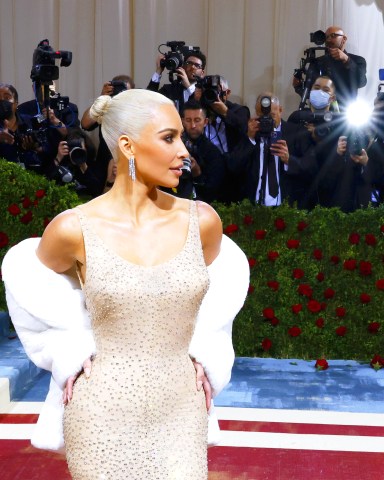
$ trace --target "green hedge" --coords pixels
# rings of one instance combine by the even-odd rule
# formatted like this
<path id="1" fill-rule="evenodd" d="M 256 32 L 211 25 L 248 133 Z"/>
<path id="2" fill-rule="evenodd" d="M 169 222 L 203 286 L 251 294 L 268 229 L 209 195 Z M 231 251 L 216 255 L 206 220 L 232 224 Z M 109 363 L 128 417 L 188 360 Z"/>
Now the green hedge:
<path id="1" fill-rule="evenodd" d="M 384 355 L 384 329 L 381 318 L 384 308 L 384 208 L 369 208 L 345 215 L 337 209 L 316 209 L 310 212 L 295 209 L 285 205 L 275 208 L 256 207 L 247 202 L 238 205 L 215 205 L 224 225 L 224 231 L 241 247 L 248 257 L 251 269 L 250 289 L 244 306 L 234 322 L 234 343 L 237 356 L 260 356 L 280 358 L 341 358 L 368 361 L 375 355 Z M 0 160 L 1 203 L 0 216 L 0 262 L 10 246 L 28 237 L 41 235 L 48 221 L 60 212 L 83 202 L 75 192 L 22 169 L 17 165 Z M 0 282 L 0 310 L 6 310 L 3 286 Z"/>
<path id="2" fill-rule="evenodd" d="M 251 274 L 250 287 L 246 301 L 234 324 L 234 343 L 237 356 L 251 356 L 312 359 L 317 358 L 371 360 L 374 354 L 383 355 L 384 351 L 382 316 L 384 307 L 384 208 L 367 208 L 346 215 L 337 209 L 326 209 L 318 208 L 308 213 L 285 205 L 275 208 L 256 207 L 247 202 L 227 207 L 216 205 L 217 210 L 223 221 L 225 231 L 243 250 L 249 259 Z"/>
<path id="3" fill-rule="evenodd" d="M 41 236 L 45 227 L 51 219 L 59 213 L 82 202 L 74 191 L 65 186 L 59 186 L 54 182 L 48 180 L 44 177 L 24 169 L 17 164 L 0 159 L 0 239 L 0 265 L 5 254 L 10 247 L 27 238 Z M 0 310 L 6 310 L 6 307 L 3 282 L 0 282 Z"/>

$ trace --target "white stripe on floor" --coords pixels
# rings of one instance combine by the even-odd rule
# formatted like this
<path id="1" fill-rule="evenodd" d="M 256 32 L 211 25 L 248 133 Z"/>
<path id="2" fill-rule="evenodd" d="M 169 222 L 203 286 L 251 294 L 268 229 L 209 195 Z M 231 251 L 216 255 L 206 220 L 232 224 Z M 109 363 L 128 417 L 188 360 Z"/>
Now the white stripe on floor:
<path id="1" fill-rule="evenodd" d="M 35 425 L 33 424 L 0 424 L 0 440 L 21 440 L 30 439 Z"/>
<path id="2" fill-rule="evenodd" d="M 0 414 L 39 414 L 41 411 L 44 402 L 9 402 L 8 404 L 0 405 Z"/>
<path id="3" fill-rule="evenodd" d="M 219 419 L 226 420 L 253 421 L 278 422 L 292 423 L 321 424 L 375 426 L 384 426 L 384 414 L 362 413 L 337 412 L 333 411 L 307 410 L 266 409 L 248 408 L 219 407 L 214 407 Z"/>
<path id="4" fill-rule="evenodd" d="M 379 453 L 384 452 L 384 438 L 378 437 L 370 437 L 330 435 L 293 434 L 228 431 L 221 431 L 221 441 L 218 446 L 283 449 L 313 450 L 332 451 L 374 452 Z"/>

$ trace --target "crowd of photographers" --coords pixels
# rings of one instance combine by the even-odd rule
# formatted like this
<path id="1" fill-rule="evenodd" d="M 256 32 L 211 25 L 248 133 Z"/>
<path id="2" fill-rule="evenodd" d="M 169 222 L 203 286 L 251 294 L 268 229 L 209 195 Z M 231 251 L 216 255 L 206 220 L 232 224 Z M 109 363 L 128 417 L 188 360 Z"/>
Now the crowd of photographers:
<path id="1" fill-rule="evenodd" d="M 358 128 L 349 126 L 346 119 L 346 110 L 349 103 L 356 98 L 358 90 L 366 85 L 366 64 L 363 58 L 345 51 L 346 36 L 340 27 L 331 26 L 325 32 L 317 31 L 310 38 L 317 46 L 305 50 L 299 69 L 295 69 L 292 84 L 300 99 L 298 110 L 290 114 L 287 121 L 282 120 L 283 106 L 273 91 L 259 92 L 253 115 L 246 106 L 229 101 L 231 92 L 227 79 L 220 74 L 206 75 L 206 58 L 199 47 L 186 46 L 184 42 L 173 41 L 159 46 L 155 72 L 146 88 L 161 93 L 174 101 L 184 127 L 183 140 L 190 154 L 184 161 L 183 173 L 178 187 L 169 192 L 175 195 L 211 202 L 237 202 L 247 199 L 256 204 L 276 207 L 286 200 L 299 208 L 311 209 L 318 205 L 326 207 L 338 207 L 347 212 L 370 205 L 378 205 L 384 201 L 384 94 L 380 83 L 370 123 Z M 116 166 L 99 127 L 90 117 L 88 108 L 79 119 L 78 107 L 55 90 L 55 82 L 60 76 L 54 59 L 61 58 L 61 66 L 70 66 L 72 53 L 52 50 L 48 40 L 43 40 L 34 51 L 31 76 L 34 93 L 34 99 L 19 105 L 17 90 L 11 85 L 0 82 L 0 158 L 19 163 L 26 168 L 44 175 L 60 184 L 69 184 L 80 194 L 98 196 L 113 186 Z M 127 89 L 136 88 L 133 79 L 127 75 L 119 75 L 102 85 L 101 94 L 114 96 Z M 87 132 L 99 128 L 99 143 L 96 149 Z M 163 72 L 168 73 L 168 81 L 162 81 Z"/>

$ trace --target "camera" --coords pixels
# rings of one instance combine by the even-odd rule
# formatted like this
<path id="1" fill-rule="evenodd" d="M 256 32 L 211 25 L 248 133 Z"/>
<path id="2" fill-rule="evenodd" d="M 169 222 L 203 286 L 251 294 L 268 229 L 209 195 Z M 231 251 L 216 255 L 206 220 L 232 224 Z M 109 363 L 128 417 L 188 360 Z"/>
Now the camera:
<path id="1" fill-rule="evenodd" d="M 73 165 L 79 166 L 87 162 L 87 152 L 85 148 L 83 147 L 83 143 L 81 139 L 77 138 L 73 138 L 73 139 L 67 141 L 67 143 L 69 150 L 69 158 Z"/>
<path id="2" fill-rule="evenodd" d="M 311 43 L 314 43 L 318 46 L 309 48 L 304 51 L 305 57 L 302 57 L 300 61 L 300 67 L 294 70 L 294 77 L 301 82 L 294 90 L 301 95 L 301 99 L 299 107 L 299 110 L 303 110 L 310 94 L 310 90 L 317 74 L 317 71 L 315 67 L 317 57 L 315 52 L 320 51 L 327 52 L 327 48 L 319 45 L 325 44 L 326 37 L 325 33 L 319 29 L 318 31 L 310 33 L 310 39 Z"/>
<path id="3" fill-rule="evenodd" d="M 259 130 L 258 134 L 262 137 L 266 138 L 270 138 L 272 133 L 274 130 L 274 121 L 271 115 L 272 98 L 268 96 L 263 96 L 260 100 L 260 104 L 262 115 L 258 118 L 259 124 Z"/>
<path id="4" fill-rule="evenodd" d="M 50 97 L 50 101 L 49 102 L 50 106 L 53 110 L 62 111 L 69 106 L 69 97 L 67 96 L 62 96 L 58 93 Z"/>
<path id="5" fill-rule="evenodd" d="M 127 90 L 127 86 L 126 82 L 117 80 L 112 80 L 111 82 L 110 80 L 110 85 L 113 86 L 113 93 L 111 94 L 111 98 L 112 97 L 122 92 L 123 91 Z"/>
<path id="6" fill-rule="evenodd" d="M 38 45 L 33 54 L 33 63 L 30 78 L 34 81 L 38 81 L 43 84 L 50 85 L 53 80 L 57 80 L 59 77 L 59 67 L 55 65 L 55 59 L 61 59 L 60 66 L 68 67 L 72 61 L 72 52 L 68 51 L 55 51 L 49 44 L 49 40 L 44 38 Z"/>
<path id="7" fill-rule="evenodd" d="M 3 128 L 4 124 L 4 120 L 9 120 L 12 118 L 13 110 L 13 103 L 7 100 L 0 100 L 0 128 Z"/>
<path id="8" fill-rule="evenodd" d="M 174 76 L 176 69 L 180 68 L 184 63 L 186 55 L 187 57 L 194 53 L 200 52 L 200 47 L 196 46 L 186 46 L 184 41 L 169 41 L 164 44 L 160 44 L 158 47 L 158 51 L 165 56 L 160 61 L 160 67 L 169 70 L 169 77 L 171 84 L 174 80 Z M 170 52 L 162 52 L 159 48 L 163 46 L 170 48 Z"/>
<path id="9" fill-rule="evenodd" d="M 327 136 L 334 130 L 338 127 L 342 127 L 342 115 L 339 113 L 335 113 L 330 111 L 322 112 L 300 111 L 298 118 L 299 122 L 303 124 L 306 123 L 310 123 L 315 125 L 315 135 L 320 138 L 323 138 Z"/>
<path id="10" fill-rule="evenodd" d="M 208 106 L 217 101 L 218 97 L 222 96 L 221 81 L 220 75 L 212 75 L 201 78 L 197 78 L 196 87 L 203 89 L 202 90 L 201 104 L 204 106 Z"/>

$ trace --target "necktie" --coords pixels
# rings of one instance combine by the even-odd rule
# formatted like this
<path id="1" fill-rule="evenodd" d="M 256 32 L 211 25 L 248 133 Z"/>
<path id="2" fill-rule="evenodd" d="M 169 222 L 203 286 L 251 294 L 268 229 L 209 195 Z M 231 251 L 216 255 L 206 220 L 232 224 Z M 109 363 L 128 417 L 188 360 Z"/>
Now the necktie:
<path id="1" fill-rule="evenodd" d="M 268 149 L 267 155 L 268 167 L 267 169 L 268 173 L 268 180 L 269 194 L 274 198 L 276 198 L 278 194 L 278 184 L 277 180 L 276 167 L 274 155 L 270 152 L 269 147 Z"/>

